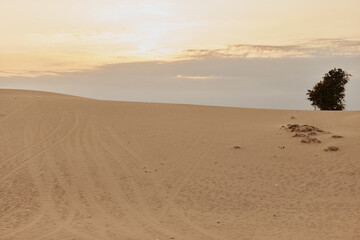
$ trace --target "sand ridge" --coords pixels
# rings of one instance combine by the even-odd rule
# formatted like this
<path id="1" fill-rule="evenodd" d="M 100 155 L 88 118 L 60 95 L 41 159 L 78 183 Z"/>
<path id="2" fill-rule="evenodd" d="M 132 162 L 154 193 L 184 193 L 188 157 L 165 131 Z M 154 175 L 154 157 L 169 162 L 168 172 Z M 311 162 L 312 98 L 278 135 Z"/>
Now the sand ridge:
<path id="1" fill-rule="evenodd" d="M 360 164 L 360 112 L 333 112 L 248 109 L 183 105 L 101 101 L 58 94 L 19 90 L 0 90 L 0 239 L 128 239 L 185 239 L 360 239 Z M 321 142 L 314 144 L 303 144 L 300 140 L 309 136 L 292 137 L 296 133 L 280 128 L 287 125 L 312 126 L 330 133 L 317 132 L 315 137 Z M 337 151 L 324 151 L 330 147 L 338 147 Z"/>

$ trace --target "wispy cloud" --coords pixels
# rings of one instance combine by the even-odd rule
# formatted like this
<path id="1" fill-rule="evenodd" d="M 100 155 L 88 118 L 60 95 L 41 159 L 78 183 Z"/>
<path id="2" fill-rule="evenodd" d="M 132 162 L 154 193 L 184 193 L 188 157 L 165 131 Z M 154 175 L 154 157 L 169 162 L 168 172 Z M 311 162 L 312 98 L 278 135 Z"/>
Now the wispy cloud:
<path id="1" fill-rule="evenodd" d="M 191 79 L 200 80 L 209 79 L 213 79 L 216 77 L 214 76 L 198 76 L 182 75 L 180 74 L 176 76 L 177 78 L 184 79 Z"/>
<path id="2" fill-rule="evenodd" d="M 44 48 L 44 51 L 40 50 L 18 54 L 3 53 L 0 57 L 0 77 L 19 76 L 30 76 L 34 77 L 44 75 L 55 75 L 72 72 L 80 72 L 98 69 L 111 64 L 135 62 L 153 62 L 162 63 L 183 61 L 195 59 L 270 59 L 293 58 L 311 58 L 328 57 L 351 56 L 360 56 L 360 40 L 353 40 L 336 38 L 330 39 L 317 39 L 300 42 L 290 45 L 259 45 L 243 44 L 229 45 L 222 48 L 214 49 L 190 49 L 175 53 L 167 49 L 157 48 L 151 44 L 135 46 L 131 41 L 125 41 L 121 36 L 127 34 L 123 33 L 118 34 L 103 32 L 98 33 L 86 34 L 59 34 L 47 39 L 64 44 L 60 50 L 54 51 L 50 48 Z M 176 78 L 183 79 L 211 79 L 217 76 L 212 74 L 204 75 L 194 72 L 187 75 L 181 72 L 173 74 Z M 77 38 L 79 47 L 75 49 L 68 48 L 67 42 Z M 99 41 L 107 43 L 103 48 L 97 47 L 92 41 Z M 33 34 L 28 38 L 31 40 L 43 39 L 38 35 Z"/>
<path id="3" fill-rule="evenodd" d="M 316 39 L 311 41 L 290 45 L 254 45 L 246 44 L 228 45 L 227 47 L 216 49 L 190 49 L 183 51 L 183 56 L 193 58 L 206 58 L 210 57 L 221 58 L 273 58 L 296 57 L 311 57 L 332 56 L 355 55 L 360 55 L 360 40 L 329 39 Z"/>

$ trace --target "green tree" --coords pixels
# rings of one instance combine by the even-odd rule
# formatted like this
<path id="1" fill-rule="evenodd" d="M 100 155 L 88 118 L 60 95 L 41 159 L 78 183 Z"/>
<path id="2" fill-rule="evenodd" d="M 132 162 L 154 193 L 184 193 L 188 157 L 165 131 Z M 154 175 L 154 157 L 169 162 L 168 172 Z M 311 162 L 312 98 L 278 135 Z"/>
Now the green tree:
<path id="1" fill-rule="evenodd" d="M 321 110 L 343 110 L 345 107 L 345 86 L 348 82 L 351 75 L 339 68 L 334 68 L 324 75 L 323 80 L 318 83 L 314 86 L 312 90 L 308 90 L 307 94 L 312 106 L 317 107 Z"/>

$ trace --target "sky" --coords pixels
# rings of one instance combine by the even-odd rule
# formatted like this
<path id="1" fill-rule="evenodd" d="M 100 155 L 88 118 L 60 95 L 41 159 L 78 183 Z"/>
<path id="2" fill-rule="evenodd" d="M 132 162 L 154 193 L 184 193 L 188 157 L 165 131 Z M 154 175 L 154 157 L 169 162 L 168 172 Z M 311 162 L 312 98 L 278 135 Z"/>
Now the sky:
<path id="1" fill-rule="evenodd" d="M 0 88 L 10 88 L 33 89 L 66 93 L 101 99 L 199 104 L 210 105 L 289 109 L 312 109 L 304 94 L 333 67 L 340 67 L 353 75 L 347 88 L 347 109 L 360 111 L 360 100 L 355 93 L 360 90 L 360 13 L 360 0 L 336 0 L 256 0 L 252 1 L 238 0 L 209 1 L 201 0 L 61 0 L 0 0 Z"/>

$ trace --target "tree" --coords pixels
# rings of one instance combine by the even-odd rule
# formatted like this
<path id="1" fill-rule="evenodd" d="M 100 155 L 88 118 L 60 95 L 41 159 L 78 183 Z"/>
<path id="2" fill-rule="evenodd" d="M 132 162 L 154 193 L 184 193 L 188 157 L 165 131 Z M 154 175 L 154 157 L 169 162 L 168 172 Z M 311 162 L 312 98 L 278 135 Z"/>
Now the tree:
<path id="1" fill-rule="evenodd" d="M 334 68 L 324 75 L 323 80 L 316 84 L 313 88 L 313 90 L 308 90 L 307 94 L 312 106 L 320 108 L 320 110 L 343 110 L 345 107 L 344 99 L 345 95 L 345 86 L 348 82 L 351 75 L 339 68 Z"/>

